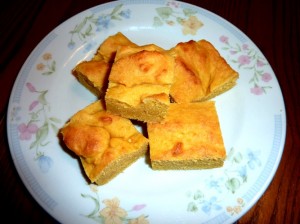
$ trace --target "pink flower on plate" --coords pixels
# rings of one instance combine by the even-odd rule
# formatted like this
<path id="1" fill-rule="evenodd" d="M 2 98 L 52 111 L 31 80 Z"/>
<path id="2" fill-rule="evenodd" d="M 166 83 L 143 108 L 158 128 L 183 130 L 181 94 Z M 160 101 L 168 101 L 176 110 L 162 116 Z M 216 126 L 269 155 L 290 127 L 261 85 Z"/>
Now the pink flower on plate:
<path id="1" fill-rule="evenodd" d="M 228 44 L 228 37 L 222 35 L 219 39 L 222 43 L 224 43 Z"/>
<path id="2" fill-rule="evenodd" d="M 34 101 L 30 104 L 29 109 L 31 112 L 39 103 L 40 102 L 36 100 Z"/>
<path id="3" fill-rule="evenodd" d="M 256 95 L 262 95 L 264 91 L 263 88 L 259 87 L 260 86 L 256 86 L 250 89 L 251 93 L 255 94 Z"/>
<path id="4" fill-rule="evenodd" d="M 33 87 L 32 83 L 28 83 L 30 82 L 26 83 L 26 86 L 30 92 L 36 92 L 36 90 L 34 86 Z"/>
<path id="5" fill-rule="evenodd" d="M 265 82 L 270 82 L 268 81 L 272 80 L 272 76 L 268 73 L 264 73 L 262 76 L 262 80 Z"/>
<path id="6" fill-rule="evenodd" d="M 172 7 L 178 8 L 180 5 L 178 2 L 174 1 L 169 1 L 168 3 L 167 1 L 167 6 Z"/>
<path id="7" fill-rule="evenodd" d="M 240 65 L 243 65 L 250 64 L 251 61 L 249 56 L 245 55 L 242 55 L 238 57 L 238 61 Z"/>
<path id="8" fill-rule="evenodd" d="M 249 51 L 249 47 L 248 44 L 243 44 L 242 47 L 242 49 L 247 51 L 248 49 Z"/>
<path id="9" fill-rule="evenodd" d="M 24 123 L 23 123 L 18 126 L 18 130 L 20 133 L 20 139 L 23 140 L 30 140 L 33 134 L 35 134 L 38 130 L 38 126 L 36 124 L 32 123 L 27 125 Z"/>
<path id="10" fill-rule="evenodd" d="M 257 60 L 257 63 L 256 63 L 258 67 L 262 67 L 266 64 L 262 61 L 260 60 Z"/>
<path id="11" fill-rule="evenodd" d="M 144 204 L 137 204 L 139 205 L 135 205 L 132 209 L 132 210 L 137 211 L 142 209 L 147 206 Z"/>

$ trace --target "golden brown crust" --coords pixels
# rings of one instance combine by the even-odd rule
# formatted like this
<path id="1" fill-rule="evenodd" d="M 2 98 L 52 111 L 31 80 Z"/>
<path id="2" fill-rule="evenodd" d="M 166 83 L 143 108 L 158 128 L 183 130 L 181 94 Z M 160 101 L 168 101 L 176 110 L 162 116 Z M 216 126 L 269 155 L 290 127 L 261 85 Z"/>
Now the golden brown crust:
<path id="1" fill-rule="evenodd" d="M 117 49 L 121 46 L 129 46 L 133 47 L 137 46 L 137 45 L 128 39 L 125 35 L 120 32 L 119 32 L 114 35 L 112 35 L 107 38 L 102 42 L 97 51 L 97 52 L 94 57 L 93 60 L 97 60 L 102 59 L 107 62 L 112 63 L 114 60 L 116 53 Z"/>
<path id="2" fill-rule="evenodd" d="M 112 178 L 118 174 L 141 156 L 145 155 L 147 149 L 148 141 L 142 134 L 138 132 L 130 120 L 114 115 L 105 111 L 103 101 L 98 101 L 75 113 L 60 131 L 63 137 L 63 141 L 69 149 L 79 156 L 86 174 L 91 181 L 100 184 L 106 183 Z"/>
<path id="3" fill-rule="evenodd" d="M 162 48 L 154 44 L 146 44 L 148 45 L 138 46 L 133 46 L 127 45 L 129 46 L 123 45 L 119 47 L 118 48 L 117 53 L 114 61 L 116 61 L 121 58 L 132 55 L 141 51 L 159 52 L 164 52 L 166 51 Z"/>
<path id="4" fill-rule="evenodd" d="M 84 61 L 75 66 L 72 72 L 81 83 L 95 95 L 101 98 L 103 97 L 107 88 L 108 78 L 110 71 L 117 49 L 122 46 L 138 46 L 132 42 L 125 36 L 119 32 L 114 35 L 107 37 L 98 48 L 96 53 L 93 58 L 89 61 Z"/>
<path id="5" fill-rule="evenodd" d="M 196 41 L 190 40 L 192 41 L 179 43 L 169 51 L 175 58 L 175 67 L 174 82 L 171 89 L 171 95 L 174 101 L 179 103 L 188 102 L 204 101 L 212 98 L 228 90 L 234 86 L 238 77 L 238 73 L 231 68 L 211 43 L 205 40 Z"/>
<path id="6" fill-rule="evenodd" d="M 126 55 L 118 60 L 113 64 L 112 71 L 110 75 L 109 80 L 111 82 L 117 83 L 121 85 L 125 85 L 127 87 L 131 87 L 142 84 L 150 84 L 157 85 L 171 84 L 173 80 L 172 67 L 173 66 L 171 57 L 165 53 L 157 51 L 142 50 L 135 53 L 130 54 Z"/>
<path id="7" fill-rule="evenodd" d="M 150 157 L 152 168 L 157 170 L 172 169 L 197 169 L 222 167 L 226 154 L 217 113 L 214 102 L 208 100 L 232 88 L 236 83 L 238 75 L 226 62 L 212 44 L 204 40 L 179 43 L 174 47 L 167 51 L 154 44 L 139 46 L 132 42 L 120 32 L 105 39 L 91 60 L 81 62 L 73 69 L 73 73 L 83 85 L 89 89 L 97 96 L 103 99 L 92 104 L 74 114 L 60 131 L 66 146 L 78 156 L 86 174 L 90 181 L 100 185 L 105 184 L 146 153 L 150 140 Z M 147 122 L 148 139 L 139 133 L 128 118 Z M 176 103 L 170 105 L 170 95 Z"/>
<path id="8" fill-rule="evenodd" d="M 169 55 L 167 51 L 153 45 L 148 45 L 132 48 L 127 47 L 119 49 L 116 56 L 117 60 L 113 64 L 109 78 L 109 85 L 105 97 L 107 109 L 109 111 L 130 119 L 135 119 L 146 122 L 161 120 L 166 115 L 167 109 L 170 103 L 169 94 L 170 89 L 173 79 L 174 63 L 174 59 Z M 122 57 L 118 57 L 119 53 Z"/>
<path id="9" fill-rule="evenodd" d="M 107 87 L 108 81 L 108 77 L 110 72 L 111 66 L 110 64 L 102 60 L 98 61 L 84 61 L 79 63 L 72 71 L 74 75 L 79 81 L 82 84 L 88 89 L 95 95 L 101 99 L 104 95 Z"/>
<path id="10" fill-rule="evenodd" d="M 191 103 L 185 103 L 179 104 L 175 103 L 171 104 L 166 118 L 161 123 L 148 123 L 147 126 L 150 148 L 150 157 L 153 170 L 154 169 L 188 169 L 211 168 L 222 166 L 226 155 L 226 153 L 220 128 L 217 112 L 213 101 L 205 101 L 207 102 Z"/>

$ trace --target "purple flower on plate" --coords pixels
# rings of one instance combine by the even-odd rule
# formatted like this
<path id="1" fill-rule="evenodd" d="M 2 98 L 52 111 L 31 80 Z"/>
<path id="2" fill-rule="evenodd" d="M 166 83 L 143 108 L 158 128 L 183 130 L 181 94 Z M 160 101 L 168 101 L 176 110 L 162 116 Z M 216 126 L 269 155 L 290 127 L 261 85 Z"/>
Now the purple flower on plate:
<path id="1" fill-rule="evenodd" d="M 38 160 L 38 163 L 40 168 L 43 173 L 47 173 L 51 167 L 53 163 L 53 159 L 52 161 L 51 157 L 43 155 L 39 156 L 37 160 Z"/>
<path id="2" fill-rule="evenodd" d="M 32 123 L 26 125 L 25 123 L 20 123 L 22 124 L 18 125 L 18 130 L 20 133 L 20 139 L 23 140 L 30 140 L 33 134 L 35 134 L 38 130 L 38 126 L 36 124 Z"/>

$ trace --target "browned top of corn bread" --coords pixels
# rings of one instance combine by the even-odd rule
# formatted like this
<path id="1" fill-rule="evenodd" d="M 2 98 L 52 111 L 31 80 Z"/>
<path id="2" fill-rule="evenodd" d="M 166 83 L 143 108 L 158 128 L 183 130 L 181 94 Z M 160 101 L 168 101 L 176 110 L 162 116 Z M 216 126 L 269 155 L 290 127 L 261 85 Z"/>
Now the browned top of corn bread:
<path id="1" fill-rule="evenodd" d="M 150 157 L 153 169 L 178 169 L 201 168 L 210 168 L 222 165 L 226 155 L 226 153 L 220 128 L 217 112 L 213 101 L 205 101 L 207 102 L 189 103 L 184 103 L 180 104 L 174 103 L 170 105 L 168 113 L 165 119 L 159 123 L 148 123 L 147 128 L 150 144 Z"/>
<path id="2" fill-rule="evenodd" d="M 86 174 L 91 181 L 100 184 L 105 183 L 116 175 L 141 156 L 145 155 L 147 149 L 148 141 L 134 126 L 130 120 L 109 113 L 104 110 L 104 105 L 102 101 L 96 101 L 73 115 L 60 131 L 63 137 L 63 141 L 69 149 L 79 156 Z"/>
<path id="3" fill-rule="evenodd" d="M 239 76 L 237 72 L 233 70 L 230 66 L 211 43 L 205 40 L 196 41 L 192 40 L 191 41 L 178 43 L 176 46 L 170 49 L 170 53 L 175 57 L 175 67 L 174 82 L 171 89 L 171 95 L 174 101 L 179 103 L 186 102 L 204 101 L 212 98 L 228 90 L 234 86 Z"/>
<path id="4" fill-rule="evenodd" d="M 164 114 L 165 113 L 170 102 L 169 93 L 173 79 L 174 71 L 174 59 L 168 52 L 154 45 L 144 45 L 146 46 L 134 47 L 121 47 L 117 52 L 116 59 L 112 67 L 109 79 L 109 83 L 105 98 L 108 110 L 116 113 L 128 118 L 141 120 L 146 122 L 152 119 L 162 118 L 158 115 L 160 108 Z M 148 116 L 147 118 L 142 116 Z"/>
<path id="5" fill-rule="evenodd" d="M 95 61 L 90 60 L 92 61 L 83 61 L 76 65 L 72 72 L 81 83 L 93 93 L 100 98 L 103 97 L 107 87 L 109 72 L 110 74 L 111 65 L 103 60 Z"/>
<path id="6" fill-rule="evenodd" d="M 102 59 L 106 61 L 107 62 L 113 62 L 116 54 L 117 49 L 121 46 L 131 46 L 133 47 L 138 46 L 130 40 L 123 34 L 120 32 L 119 32 L 114 35 L 112 35 L 108 37 L 102 42 L 97 50 L 97 52 L 94 57 L 93 60 L 97 60 Z"/>

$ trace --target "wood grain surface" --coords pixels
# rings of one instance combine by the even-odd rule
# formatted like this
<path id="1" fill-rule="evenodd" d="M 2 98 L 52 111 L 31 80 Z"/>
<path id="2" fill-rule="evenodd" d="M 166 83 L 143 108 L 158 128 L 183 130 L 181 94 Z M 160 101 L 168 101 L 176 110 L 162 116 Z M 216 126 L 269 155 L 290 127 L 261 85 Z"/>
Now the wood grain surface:
<path id="1" fill-rule="evenodd" d="M 277 172 L 268 188 L 258 202 L 236 223 L 300 223 L 300 135 L 300 109 L 300 13 L 300 6 L 299 1 L 289 0 L 205 0 L 193 1 L 186 1 L 215 13 L 232 23 L 247 35 L 258 47 L 263 53 L 269 62 L 275 73 L 281 88 L 285 102 L 287 118 L 287 131 L 284 151 Z M 29 1 L 19 0 L 3 1 L 0 5 L 0 21 L 1 25 L 0 42 L 0 141 L 0 187 L 1 197 L 0 208 L 1 220 L 8 220 L 7 223 L 56 223 L 56 220 L 43 210 L 30 194 L 20 179 L 13 163 L 8 144 L 6 129 L 6 117 L 8 102 L 13 85 L 22 65 L 36 45 L 52 30 L 67 19 L 86 9 L 108 1 L 86 0 L 77 1 L 67 0 L 62 1 L 44 0 L 33 0 Z"/>

